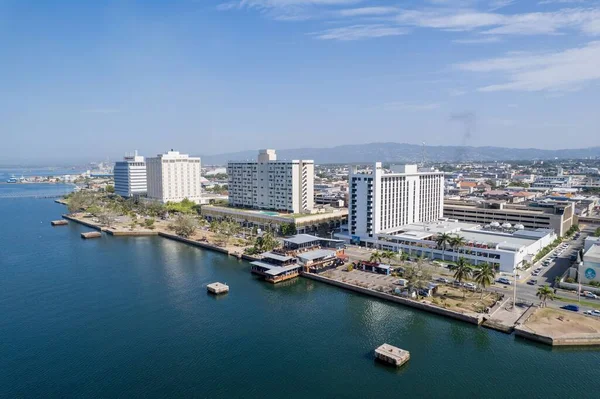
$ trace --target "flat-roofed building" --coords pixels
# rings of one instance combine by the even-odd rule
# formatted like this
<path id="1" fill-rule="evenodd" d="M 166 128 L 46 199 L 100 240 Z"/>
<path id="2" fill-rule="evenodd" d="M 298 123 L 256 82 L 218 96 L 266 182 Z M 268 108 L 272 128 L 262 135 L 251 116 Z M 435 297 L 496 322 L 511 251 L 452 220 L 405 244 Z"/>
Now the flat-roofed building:
<path id="1" fill-rule="evenodd" d="M 271 149 L 260 150 L 256 161 L 241 161 L 229 162 L 227 167 L 228 179 L 228 185 L 229 205 L 235 207 L 281 211 L 298 214 L 310 212 L 314 207 L 314 160 L 277 160 L 276 151 Z"/>
<path id="2" fill-rule="evenodd" d="M 573 226 L 574 205 L 567 203 L 549 203 L 537 202 L 526 205 L 516 204 L 510 204 L 504 201 L 489 201 L 470 202 L 459 200 L 445 200 L 443 211 L 444 217 L 470 223 L 485 225 L 495 222 L 502 224 L 507 223 L 513 225 L 522 224 L 526 229 L 551 228 L 558 236 L 562 236 Z"/>
<path id="3" fill-rule="evenodd" d="M 148 187 L 148 198 L 160 201 L 164 203 L 169 202 L 179 202 L 185 199 L 198 203 L 201 201 L 201 167 L 200 158 L 194 157 L 171 150 L 164 154 L 157 155 L 157 157 L 147 158 L 146 163 Z"/>
<path id="4" fill-rule="evenodd" d="M 389 171 L 384 169 L 381 162 L 376 162 L 370 172 L 358 172 L 355 167 L 349 177 L 349 230 L 355 241 L 365 238 L 373 237 L 381 231 L 394 229 L 410 223 L 435 220 L 443 216 L 444 184 L 444 173 L 430 170 L 424 171 L 419 171 L 416 165 L 393 165 Z"/>
<path id="5" fill-rule="evenodd" d="M 139 156 L 136 150 L 133 154 L 127 154 L 122 161 L 116 162 L 113 170 L 114 176 L 114 183 L 115 193 L 124 197 L 134 197 L 146 195 L 147 190 L 147 177 L 146 164 L 143 156 Z"/>

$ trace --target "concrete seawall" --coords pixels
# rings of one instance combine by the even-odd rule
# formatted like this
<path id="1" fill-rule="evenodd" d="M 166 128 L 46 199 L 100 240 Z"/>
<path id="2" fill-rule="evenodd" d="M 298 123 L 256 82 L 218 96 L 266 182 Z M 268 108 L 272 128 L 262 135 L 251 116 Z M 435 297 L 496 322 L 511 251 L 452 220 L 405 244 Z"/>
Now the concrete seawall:
<path id="1" fill-rule="evenodd" d="M 408 299 L 360 287 L 318 275 L 301 272 L 301 276 L 328 284 L 343 288 L 359 293 L 379 298 L 385 300 L 408 306 L 447 317 L 466 322 L 471 324 L 480 325 L 484 319 L 480 316 L 472 316 L 446 309 L 420 302 L 413 301 Z"/>
<path id="2" fill-rule="evenodd" d="M 68 220 L 72 221 L 99 231 L 105 231 L 100 227 L 95 224 L 78 219 L 68 215 L 64 214 L 62 217 Z"/>

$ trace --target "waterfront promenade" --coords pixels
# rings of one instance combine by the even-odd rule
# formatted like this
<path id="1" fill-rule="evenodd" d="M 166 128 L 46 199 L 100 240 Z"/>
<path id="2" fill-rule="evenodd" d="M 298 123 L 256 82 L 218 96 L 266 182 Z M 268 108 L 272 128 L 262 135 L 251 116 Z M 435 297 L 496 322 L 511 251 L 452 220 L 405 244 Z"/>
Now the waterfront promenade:
<path id="1" fill-rule="evenodd" d="M 461 291 L 449 285 L 442 287 L 443 296 L 418 300 L 403 298 L 393 294 L 395 278 L 355 270 L 349 273 L 342 266 L 333 270 L 329 270 L 322 274 L 301 273 L 301 276 L 361 294 L 388 301 L 457 320 L 497 330 L 506 333 L 511 333 L 518 327 L 518 335 L 524 338 L 551 345 L 564 345 L 563 341 L 553 338 L 548 333 L 528 334 L 522 319 L 531 305 L 523 305 L 515 309 L 509 308 L 509 298 L 505 296 L 495 299 L 492 292 L 487 293 L 484 299 L 479 299 L 479 294 L 471 293 L 469 297 L 460 298 Z M 201 231 L 188 238 L 179 236 L 170 231 L 167 223 L 159 223 L 153 230 L 140 227 L 130 228 L 123 224 L 118 224 L 111 228 L 103 227 L 87 218 L 73 215 L 62 215 L 65 218 L 113 236 L 158 236 L 243 259 L 251 261 L 257 258 L 243 254 L 243 248 L 235 247 L 224 247 L 209 241 L 210 232 Z M 589 330 L 585 328 L 573 327 L 571 333 L 572 341 L 580 345 L 600 345 L 600 338 L 587 336 Z M 600 332 L 600 321 L 590 320 L 592 324 L 597 323 Z M 559 316 L 564 315 L 564 311 L 557 310 Z M 574 324 L 580 326 L 579 319 L 575 319 Z M 488 309 L 486 312 L 477 309 Z M 587 322 L 588 317 L 582 316 Z"/>

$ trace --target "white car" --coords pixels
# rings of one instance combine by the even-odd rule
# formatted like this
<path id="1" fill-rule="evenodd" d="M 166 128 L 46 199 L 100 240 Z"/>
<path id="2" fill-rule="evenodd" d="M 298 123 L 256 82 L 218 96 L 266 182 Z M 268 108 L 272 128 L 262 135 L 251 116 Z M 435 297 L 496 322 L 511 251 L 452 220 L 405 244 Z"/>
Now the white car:
<path id="1" fill-rule="evenodd" d="M 497 281 L 502 284 L 510 285 L 513 283 L 510 280 L 504 277 L 502 277 L 497 280 Z"/>
<path id="2" fill-rule="evenodd" d="M 584 314 L 593 316 L 600 317 L 600 311 L 596 310 L 587 310 L 589 311 L 585 311 Z"/>
<path id="3" fill-rule="evenodd" d="M 464 286 L 466 289 L 473 290 L 473 291 L 477 289 L 477 285 L 473 283 L 464 283 Z"/>
<path id="4" fill-rule="evenodd" d="M 588 298 L 597 299 L 597 295 L 593 293 L 588 291 L 584 291 L 583 294 L 586 298 Z"/>

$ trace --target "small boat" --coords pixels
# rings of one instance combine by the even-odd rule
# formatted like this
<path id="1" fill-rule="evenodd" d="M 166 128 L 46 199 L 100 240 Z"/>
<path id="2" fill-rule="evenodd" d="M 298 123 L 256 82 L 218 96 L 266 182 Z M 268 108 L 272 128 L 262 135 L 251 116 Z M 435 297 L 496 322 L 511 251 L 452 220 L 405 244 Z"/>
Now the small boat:
<path id="1" fill-rule="evenodd" d="M 13 175 L 5 182 L 10 183 L 17 183 L 18 181 L 18 179 Z"/>

